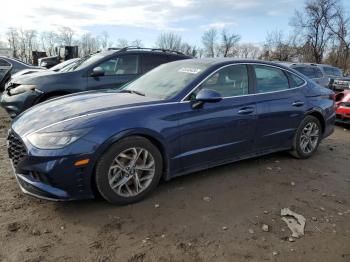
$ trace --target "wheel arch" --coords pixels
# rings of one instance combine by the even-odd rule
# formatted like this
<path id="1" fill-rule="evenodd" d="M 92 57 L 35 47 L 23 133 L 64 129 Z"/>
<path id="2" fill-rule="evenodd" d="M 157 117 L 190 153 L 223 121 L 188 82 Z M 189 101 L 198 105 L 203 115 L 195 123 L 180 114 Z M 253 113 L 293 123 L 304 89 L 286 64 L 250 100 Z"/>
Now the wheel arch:
<path id="1" fill-rule="evenodd" d="M 323 113 L 322 115 L 322 110 L 317 108 L 316 108 L 312 110 L 307 113 L 306 115 L 308 115 L 316 117 L 320 122 L 322 130 L 322 133 L 324 133 L 326 128 L 326 123 Z"/>
<path id="2" fill-rule="evenodd" d="M 109 138 L 106 142 L 101 145 L 96 154 L 94 163 L 92 171 L 93 172 L 90 179 L 91 187 L 95 195 L 98 194 L 95 179 L 95 173 L 97 164 L 101 156 L 114 144 L 122 139 L 132 136 L 139 136 L 148 139 L 151 143 L 155 145 L 160 152 L 162 157 L 163 165 L 163 172 L 162 177 L 167 180 L 169 172 L 169 165 L 170 167 L 169 161 L 168 154 L 165 141 L 160 134 L 152 130 L 148 129 L 133 129 L 131 130 L 127 130 L 119 133 Z"/>

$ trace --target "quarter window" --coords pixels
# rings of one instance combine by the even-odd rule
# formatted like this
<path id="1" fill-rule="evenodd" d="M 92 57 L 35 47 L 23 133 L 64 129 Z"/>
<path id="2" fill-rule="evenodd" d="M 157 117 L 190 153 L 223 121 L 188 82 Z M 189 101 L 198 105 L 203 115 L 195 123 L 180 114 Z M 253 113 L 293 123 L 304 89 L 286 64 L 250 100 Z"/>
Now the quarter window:
<path id="1" fill-rule="evenodd" d="M 306 82 L 303 79 L 295 75 L 296 74 L 289 73 L 289 75 L 292 81 L 293 85 L 293 87 L 297 87 L 301 86 Z"/>
<path id="2" fill-rule="evenodd" d="M 256 91 L 257 93 L 261 93 L 277 91 L 289 89 L 289 82 L 287 77 L 285 73 L 281 70 L 276 68 L 265 66 L 255 65 L 254 68 L 255 73 L 256 77 Z"/>
<path id="3" fill-rule="evenodd" d="M 202 84 L 200 89 L 209 89 L 214 90 L 220 93 L 223 97 L 238 96 L 248 94 L 248 76 L 247 67 L 244 65 L 231 65 L 233 66 L 226 67 L 220 70 L 213 75 Z"/>
<path id="4" fill-rule="evenodd" d="M 116 75 L 133 75 L 138 73 L 138 56 L 136 55 L 126 55 L 128 56 L 115 57 L 100 64 L 99 66 L 105 71 L 105 75 L 107 76 Z"/>

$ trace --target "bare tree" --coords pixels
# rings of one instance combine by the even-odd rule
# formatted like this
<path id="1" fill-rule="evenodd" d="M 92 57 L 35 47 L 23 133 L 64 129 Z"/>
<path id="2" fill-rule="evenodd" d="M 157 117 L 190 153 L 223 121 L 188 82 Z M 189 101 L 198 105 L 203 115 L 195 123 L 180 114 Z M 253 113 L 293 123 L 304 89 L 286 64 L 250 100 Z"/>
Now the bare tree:
<path id="1" fill-rule="evenodd" d="M 102 49 L 107 49 L 108 45 L 108 43 L 109 37 L 108 32 L 104 31 L 101 34 L 101 36 L 100 41 Z"/>
<path id="2" fill-rule="evenodd" d="M 236 55 L 237 53 L 237 48 L 236 50 L 237 44 L 240 40 L 240 35 L 228 32 L 227 29 L 223 29 L 221 33 L 221 39 L 222 37 L 221 46 L 221 52 L 224 57 L 232 57 Z"/>
<path id="3" fill-rule="evenodd" d="M 58 31 L 60 31 L 59 32 L 58 36 L 62 46 L 63 45 L 71 46 L 73 41 L 74 31 L 69 27 L 60 27 Z"/>
<path id="4" fill-rule="evenodd" d="M 197 57 L 198 55 L 199 50 L 198 50 L 197 46 L 189 44 L 184 42 L 184 43 L 181 44 L 181 47 L 179 51 L 185 54 L 186 55 L 194 57 Z"/>
<path id="5" fill-rule="evenodd" d="M 52 56 L 55 55 L 55 49 L 59 44 L 59 37 L 56 33 L 51 31 L 52 32 L 43 32 L 42 35 L 43 35 L 42 37 L 45 44 L 45 48 L 43 48 L 44 52 L 45 50 L 48 56 Z"/>
<path id="6" fill-rule="evenodd" d="M 155 44 L 157 48 L 173 50 L 178 51 L 180 51 L 182 42 L 182 40 L 181 36 L 171 32 L 167 33 L 164 33 L 160 34 Z"/>
<path id="7" fill-rule="evenodd" d="M 311 62 L 321 63 L 328 43 L 330 39 L 330 35 L 328 25 L 328 21 L 331 20 L 338 4 L 338 0 L 307 0 L 303 12 L 297 11 L 291 21 L 291 25 L 294 26 L 295 30 L 302 34 L 305 38 L 305 42 L 311 47 L 313 56 L 313 61 Z"/>
<path id="8" fill-rule="evenodd" d="M 274 30 L 276 31 L 268 32 L 267 34 L 264 45 L 264 59 L 267 60 L 289 61 L 295 56 L 295 50 L 291 42 L 293 42 L 294 41 L 292 37 L 288 38 L 285 38 L 283 32 L 280 30 Z"/>
<path id="9" fill-rule="evenodd" d="M 259 47 L 250 43 L 244 43 L 246 44 L 242 44 L 238 45 L 237 50 L 237 56 L 241 58 L 248 59 L 259 59 L 257 58 L 261 55 L 261 51 Z"/>
<path id="10" fill-rule="evenodd" d="M 38 49 L 37 36 L 37 31 L 35 30 L 27 30 L 24 32 L 25 38 L 25 39 L 27 47 L 27 62 L 31 62 L 32 64 L 32 51 L 36 50 Z"/>
<path id="11" fill-rule="evenodd" d="M 117 48 L 124 48 L 129 46 L 128 41 L 128 40 L 121 38 L 120 37 L 117 41 Z"/>
<path id="12" fill-rule="evenodd" d="M 18 58 L 18 51 L 19 53 L 18 47 L 19 49 L 19 44 L 18 39 L 19 37 L 17 29 L 13 28 L 9 28 L 6 35 L 7 35 L 7 39 L 9 46 L 12 50 L 12 55 L 14 58 Z"/>
<path id="13" fill-rule="evenodd" d="M 94 53 L 99 50 L 99 46 L 100 46 L 99 40 L 90 33 L 86 33 L 82 35 L 80 41 L 77 43 L 79 47 L 80 51 L 80 55 L 83 57 L 92 53 Z"/>
<path id="14" fill-rule="evenodd" d="M 135 39 L 135 40 L 131 42 L 131 46 L 139 47 L 139 48 L 143 47 L 143 45 L 142 40 L 138 39 Z"/>
<path id="15" fill-rule="evenodd" d="M 335 37 L 334 42 L 334 46 L 328 57 L 334 57 L 330 62 L 334 65 L 341 67 L 346 73 L 349 68 L 350 50 L 350 16 L 346 16 L 343 7 L 339 5 L 332 19 L 328 19 L 327 24 L 331 33 L 331 35 Z"/>
<path id="16" fill-rule="evenodd" d="M 207 57 L 213 57 L 217 56 L 217 43 L 218 33 L 216 29 L 212 28 L 205 32 L 204 33 L 202 37 L 202 43 L 204 47 L 205 52 Z"/>

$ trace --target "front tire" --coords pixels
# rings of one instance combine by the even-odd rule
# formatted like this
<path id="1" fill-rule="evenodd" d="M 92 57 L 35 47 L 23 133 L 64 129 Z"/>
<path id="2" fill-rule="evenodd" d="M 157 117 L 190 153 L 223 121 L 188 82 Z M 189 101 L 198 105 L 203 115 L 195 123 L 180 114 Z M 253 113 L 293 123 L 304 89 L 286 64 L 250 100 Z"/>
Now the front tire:
<path id="1" fill-rule="evenodd" d="M 157 147 L 147 139 L 139 136 L 132 136 L 123 139 L 117 142 L 108 149 L 101 157 L 96 167 L 95 178 L 97 188 L 102 197 L 110 203 L 122 205 L 129 204 L 142 200 L 156 188 L 162 175 L 163 167 L 163 162 L 161 154 Z"/>
<path id="2" fill-rule="evenodd" d="M 296 132 L 293 141 L 293 149 L 290 153 L 295 157 L 299 159 L 306 159 L 312 156 L 316 152 L 322 137 L 322 128 L 320 122 L 316 117 L 309 115 L 304 118 Z"/>

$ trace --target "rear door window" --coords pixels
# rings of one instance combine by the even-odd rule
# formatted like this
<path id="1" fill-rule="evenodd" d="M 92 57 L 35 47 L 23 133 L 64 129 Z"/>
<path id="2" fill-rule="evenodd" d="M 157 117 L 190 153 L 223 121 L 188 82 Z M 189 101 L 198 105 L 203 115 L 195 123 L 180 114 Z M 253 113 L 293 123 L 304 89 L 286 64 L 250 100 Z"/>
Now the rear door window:
<path id="1" fill-rule="evenodd" d="M 162 64 L 169 62 L 168 57 L 165 55 L 160 54 L 160 55 L 149 54 L 146 54 L 142 55 L 142 72 L 145 73 L 153 69 Z"/>
<path id="2" fill-rule="evenodd" d="M 287 75 L 280 69 L 272 67 L 260 65 L 253 65 L 254 69 L 256 78 L 256 93 L 262 93 L 279 91 L 289 89 L 289 83 Z"/>
<path id="3" fill-rule="evenodd" d="M 304 80 L 298 76 L 292 73 L 288 73 L 293 85 L 293 87 L 299 87 L 305 84 L 305 80 Z"/>

